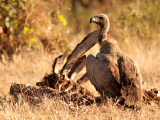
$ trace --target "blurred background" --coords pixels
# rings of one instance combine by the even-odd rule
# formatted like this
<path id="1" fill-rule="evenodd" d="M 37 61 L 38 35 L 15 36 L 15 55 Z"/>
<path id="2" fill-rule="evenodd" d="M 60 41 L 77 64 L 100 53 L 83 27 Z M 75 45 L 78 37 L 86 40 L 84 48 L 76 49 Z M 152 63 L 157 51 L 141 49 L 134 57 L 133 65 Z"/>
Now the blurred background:
<path id="1" fill-rule="evenodd" d="M 159 81 L 160 65 L 160 55 L 159 51 L 160 41 L 160 0 L 0 0 L 0 61 L 12 61 L 15 54 L 21 54 L 25 51 L 30 51 L 41 50 L 46 51 L 53 54 L 61 53 L 68 49 L 71 52 L 80 41 L 90 32 L 97 29 L 97 25 L 89 24 L 90 17 L 94 16 L 100 13 L 105 13 L 109 16 L 111 23 L 111 27 L 109 32 L 109 36 L 117 40 L 122 50 L 127 53 L 135 59 L 138 63 L 142 72 L 145 81 L 150 81 L 157 86 L 156 81 Z"/>
<path id="2" fill-rule="evenodd" d="M 71 42 L 79 41 L 80 40 L 79 36 L 84 37 L 84 35 L 95 29 L 96 25 L 89 25 L 89 18 L 100 13 L 105 13 L 109 15 L 111 22 L 110 36 L 120 41 L 126 42 L 130 39 L 134 43 L 137 39 L 138 42 L 149 43 L 150 46 L 155 39 L 155 37 L 159 37 L 160 29 L 160 0 L 117 0 L 54 0 L 0 0 L 0 55 L 4 54 L 10 58 L 13 54 L 18 52 L 24 49 L 28 49 L 43 48 L 52 52 L 56 50 L 60 50 L 63 51 L 67 49 L 73 49 L 70 46 Z"/>

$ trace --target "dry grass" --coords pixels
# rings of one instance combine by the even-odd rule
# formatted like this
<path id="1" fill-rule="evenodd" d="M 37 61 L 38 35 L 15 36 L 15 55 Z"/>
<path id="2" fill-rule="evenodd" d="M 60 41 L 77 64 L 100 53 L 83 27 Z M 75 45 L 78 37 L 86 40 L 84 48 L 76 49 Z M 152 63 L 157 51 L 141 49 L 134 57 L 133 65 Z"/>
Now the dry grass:
<path id="1" fill-rule="evenodd" d="M 93 1 L 87 8 L 78 2 L 73 7 L 71 4 L 73 0 L 38 0 L 36 1 L 30 0 L 26 12 L 26 16 L 24 16 L 25 22 L 23 22 L 22 26 L 30 25 L 34 30 L 33 36 L 27 36 L 26 40 L 34 36 L 36 48 L 40 50 L 29 51 L 23 52 L 18 55 L 13 55 L 13 61 L 9 62 L 3 58 L 0 64 L 0 120 L 19 120 L 23 119 L 32 120 L 55 120 L 64 119 L 68 120 L 91 119 L 123 120 L 135 119 L 144 120 L 156 120 L 160 119 L 160 114 L 159 107 L 155 105 L 144 105 L 140 111 L 135 111 L 117 107 L 115 103 L 109 102 L 107 104 L 99 106 L 94 105 L 90 106 L 74 107 L 71 105 L 67 105 L 57 98 L 56 100 L 50 100 L 46 99 L 44 104 L 38 108 L 33 108 L 25 104 L 16 108 L 8 103 L 1 105 L 1 97 L 5 96 L 10 97 L 8 93 L 11 83 L 16 83 L 29 84 L 34 86 L 36 82 L 41 80 L 46 73 L 50 73 L 53 59 L 61 53 L 52 54 L 40 49 L 44 48 L 49 49 L 55 52 L 59 51 L 63 51 L 66 49 L 73 49 L 78 42 L 83 39 L 85 33 L 92 29 L 95 29 L 95 26 L 89 26 L 88 23 L 89 17 L 103 11 L 103 12 L 108 13 L 111 19 L 111 24 L 113 31 L 111 36 L 115 36 L 119 40 L 126 38 L 123 42 L 119 41 L 119 44 L 123 51 L 127 53 L 138 62 L 143 78 L 143 88 L 148 89 L 154 88 L 159 88 L 160 82 L 160 55 L 159 51 L 160 41 L 160 35 L 154 36 L 152 33 L 158 34 L 159 26 L 158 22 L 159 18 L 159 5 L 158 1 L 152 1 L 148 0 L 144 1 L 131 1 L 125 0 L 126 2 L 111 0 L 101 2 L 97 1 Z M 7 46 L 6 49 L 10 52 L 17 50 L 16 46 L 13 44 L 13 40 L 9 41 L 5 39 L 2 39 L 5 43 L 10 45 L 12 49 Z M 119 23 L 119 15 L 121 16 L 124 11 L 125 18 L 123 22 L 128 22 L 127 27 Z M 62 23 L 58 20 L 58 16 L 64 17 L 68 21 L 68 26 L 64 27 Z M 95 55 L 99 48 L 100 47 L 96 46 L 89 51 Z M 140 40 L 140 36 L 136 32 L 140 30 L 144 34 L 144 38 Z M 16 43 L 20 41 L 24 44 L 25 40 L 21 38 L 17 39 L 14 37 Z M 89 82 L 83 86 L 92 89 L 94 93 L 95 93 Z M 144 41 L 147 35 L 154 39 L 150 41 Z M 90 4 L 91 0 L 82 0 L 86 5 Z M 129 38 L 127 37 L 135 36 L 135 38 Z M 137 16 L 134 15 L 139 15 L 140 12 L 143 15 Z M 142 19 L 145 17 L 149 19 Z M 77 7 L 78 3 L 80 7 Z M 129 13 L 127 16 L 126 12 Z M 146 6 L 146 8 L 142 6 Z"/>
<path id="2" fill-rule="evenodd" d="M 142 110 L 135 112 L 137 111 L 126 110 L 119 108 L 118 108 L 113 104 L 109 103 L 108 105 L 103 105 L 99 107 L 98 107 L 95 105 L 89 106 L 91 107 L 82 106 L 81 108 L 75 107 L 67 107 L 69 106 L 65 104 L 60 101 L 55 101 L 49 102 L 51 101 L 46 101 L 46 104 L 39 108 L 36 108 L 32 109 L 27 106 L 29 105 L 25 105 L 21 106 L 13 111 L 8 105 L 5 109 L 6 110 L 1 111 L 0 114 L 1 114 L 0 119 L 11 119 L 16 120 L 23 119 L 32 120 L 30 119 L 39 120 L 79 120 L 83 119 L 88 120 L 88 119 L 93 120 L 97 119 L 104 120 L 125 120 L 134 119 L 145 120 L 154 119 L 156 120 L 160 118 L 159 115 L 159 108 L 154 108 L 154 110 L 149 106 L 144 106 Z"/>
<path id="3" fill-rule="evenodd" d="M 123 108 L 119 108 L 111 102 L 107 104 L 99 106 L 94 105 L 90 106 L 74 107 L 71 105 L 69 106 L 59 100 L 48 100 L 46 99 L 44 104 L 39 108 L 32 108 L 25 104 L 15 109 L 11 109 L 14 107 L 11 105 L 7 104 L 3 107 L 0 107 L 0 119 L 3 120 L 7 119 L 14 120 L 19 120 L 23 119 L 32 120 L 30 119 L 39 120 L 55 120 L 64 119 L 68 120 L 77 119 L 90 119 L 90 120 L 94 119 L 121 120 L 137 119 L 142 120 L 150 120 L 154 119 L 156 120 L 160 119 L 159 113 L 160 115 L 159 107 L 155 105 L 144 105 L 140 111 L 134 111 L 129 109 L 125 110 Z M 3 59 L 3 63 L 0 63 L 0 89 L 3 94 L 8 95 L 10 85 L 14 82 L 35 85 L 36 82 L 41 80 L 46 72 L 50 74 L 51 70 L 52 62 L 55 57 L 59 55 L 59 53 L 51 54 L 43 51 L 42 49 L 38 51 L 32 51 L 24 52 L 18 55 L 14 56 L 13 62 L 9 63 Z M 158 47 L 159 43 L 153 42 L 150 48 L 140 43 L 128 41 L 124 43 L 120 43 L 122 49 L 135 59 L 138 63 L 142 73 L 144 82 L 143 88 L 149 88 L 158 87 L 160 84 L 159 77 L 160 69 L 160 65 L 159 61 L 160 61 L 159 49 Z"/>

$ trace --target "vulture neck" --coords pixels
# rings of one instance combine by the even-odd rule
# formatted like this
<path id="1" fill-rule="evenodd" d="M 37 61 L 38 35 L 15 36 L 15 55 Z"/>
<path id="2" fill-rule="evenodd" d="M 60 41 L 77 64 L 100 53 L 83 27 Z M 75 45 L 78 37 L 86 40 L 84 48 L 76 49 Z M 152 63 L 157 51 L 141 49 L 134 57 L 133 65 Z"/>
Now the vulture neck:
<path id="1" fill-rule="evenodd" d="M 100 27 L 100 31 L 98 36 L 98 40 L 101 47 L 100 50 L 101 53 L 108 54 L 117 55 L 115 54 L 118 49 L 119 51 L 119 48 L 117 44 L 117 41 L 113 40 L 114 39 L 109 39 L 107 38 L 107 34 L 109 30 L 109 25 L 105 26 L 102 26 Z"/>
<path id="2" fill-rule="evenodd" d="M 105 40 L 107 40 L 107 34 L 109 30 L 109 25 L 101 25 L 100 27 L 100 31 L 98 37 L 99 44 L 101 45 L 101 43 Z"/>

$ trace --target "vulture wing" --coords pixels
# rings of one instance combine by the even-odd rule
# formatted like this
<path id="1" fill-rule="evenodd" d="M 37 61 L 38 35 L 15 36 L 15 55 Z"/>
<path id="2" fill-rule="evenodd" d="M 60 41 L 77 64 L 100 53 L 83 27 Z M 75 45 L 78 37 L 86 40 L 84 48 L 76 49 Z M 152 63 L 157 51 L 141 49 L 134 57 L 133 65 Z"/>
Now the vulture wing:
<path id="1" fill-rule="evenodd" d="M 120 75 L 122 88 L 121 89 L 122 98 L 126 99 L 125 100 L 125 103 L 130 106 L 131 105 L 136 105 L 137 102 L 139 105 L 139 101 L 141 101 L 142 99 L 142 91 L 141 87 L 142 77 L 138 67 L 135 61 L 134 62 L 131 58 L 124 54 L 121 54 L 118 59 L 118 63 Z"/>
<path id="2" fill-rule="evenodd" d="M 96 30 L 92 32 L 85 37 L 82 41 L 82 42 L 79 43 L 67 59 L 67 61 L 63 67 L 62 71 L 60 72 L 64 75 L 66 75 L 71 71 L 69 71 L 79 58 L 80 58 L 92 47 L 98 42 L 98 36 L 99 30 Z"/>
<path id="3" fill-rule="evenodd" d="M 86 68 L 88 77 L 93 85 L 94 85 L 98 92 L 99 91 L 103 96 L 103 94 L 108 96 L 115 97 L 120 96 L 120 86 L 118 82 L 116 77 L 120 76 L 118 71 L 118 76 L 116 75 L 118 70 L 118 68 L 109 56 L 105 56 L 105 54 L 101 53 L 100 53 L 96 55 L 98 56 L 96 57 L 92 56 L 94 55 L 90 55 L 87 57 Z"/>

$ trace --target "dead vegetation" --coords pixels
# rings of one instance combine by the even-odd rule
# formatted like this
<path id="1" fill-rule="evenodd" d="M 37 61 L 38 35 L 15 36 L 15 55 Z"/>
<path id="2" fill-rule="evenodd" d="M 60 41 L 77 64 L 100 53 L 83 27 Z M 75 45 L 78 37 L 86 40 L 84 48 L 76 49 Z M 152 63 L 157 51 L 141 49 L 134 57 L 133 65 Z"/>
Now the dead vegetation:
<path id="1" fill-rule="evenodd" d="M 14 110 L 10 108 L 14 107 L 13 106 L 7 103 L 6 105 L 2 104 L 6 107 L 1 107 L 0 109 L 1 119 L 40 119 L 44 120 L 49 119 L 99 119 L 113 119 L 117 120 L 122 119 L 137 119 L 141 120 L 152 119 L 159 119 L 159 107 L 155 104 L 150 105 L 144 104 L 141 110 L 141 111 L 136 112 L 128 109 L 125 110 L 121 108 L 118 108 L 115 104 L 108 100 L 108 104 L 103 105 L 99 106 L 99 107 L 94 104 L 91 106 L 74 107 L 71 104 L 70 107 L 65 103 L 57 98 L 56 100 L 51 100 L 44 98 L 44 103 L 41 107 L 35 108 L 30 107 L 25 103 Z M 15 60 L 12 64 L 8 63 L 5 64 L 7 65 L 1 64 L 1 70 L 1 88 L 0 88 L 2 92 L 7 96 L 11 83 L 15 82 L 17 83 L 21 83 L 25 84 L 30 83 L 30 85 L 35 85 L 35 83 L 39 81 L 44 76 L 46 72 L 49 73 L 51 72 L 51 65 L 55 56 L 52 55 L 41 51 L 34 51 L 36 52 L 31 52 L 20 54 L 22 55 L 15 56 Z M 152 84 L 151 86 L 152 81 L 150 79 L 150 82 L 148 82 L 144 85 L 143 86 L 144 88 L 149 87 L 147 88 L 152 88 Z M 3 94 L 2 97 L 4 96 Z"/>
<path id="2" fill-rule="evenodd" d="M 82 74 L 80 78 L 74 82 L 71 78 L 76 79 L 77 75 L 82 69 L 85 65 L 86 64 L 82 62 L 87 58 L 83 56 L 88 50 L 98 42 L 97 34 L 94 33 L 98 31 L 94 31 L 85 37 L 82 42 L 80 42 L 70 55 L 68 57 L 66 56 L 67 52 L 55 58 L 52 67 L 52 72 L 51 74 L 47 74 L 43 77 L 42 81 L 36 83 L 36 85 L 40 88 L 36 88 L 36 86 L 27 86 L 23 84 L 13 84 L 11 85 L 9 94 L 12 96 L 11 102 L 15 105 L 21 105 L 21 103 L 26 102 L 33 105 L 37 105 L 43 103 L 44 97 L 49 96 L 47 98 L 51 99 L 56 97 L 60 97 L 62 101 L 63 101 L 68 104 L 72 104 L 72 102 L 74 106 L 89 105 L 91 105 L 95 103 L 102 104 L 102 103 L 106 103 L 108 98 L 107 97 L 105 101 L 104 99 L 100 97 L 96 97 L 89 91 L 81 86 L 80 82 L 81 83 L 85 82 L 89 80 L 87 77 L 86 73 Z M 143 93 L 143 102 L 147 104 L 151 104 L 154 103 L 158 105 L 160 104 L 159 90 L 155 89 L 151 89 L 150 91 L 144 90 Z M 118 98 L 115 102 L 114 98 L 115 105 L 123 105 L 123 103 L 121 103 L 121 99 Z M 64 70 L 65 66 L 69 66 L 65 69 L 65 73 Z M 123 91 L 120 95 L 124 96 Z M 96 40 L 91 42 L 92 38 Z M 73 73 L 75 73 L 74 78 L 72 76 Z M 128 106 L 129 108 L 132 107 Z M 19 101 L 21 100 L 22 102 Z"/>
<path id="3" fill-rule="evenodd" d="M 14 107 L 12 105 L 7 103 L 2 105 L 6 107 L 1 107 L 0 109 L 1 119 L 23 119 L 21 118 L 28 119 L 65 119 L 63 118 L 70 119 L 124 119 L 140 119 L 144 120 L 149 119 L 159 119 L 159 108 L 154 102 L 150 105 L 144 104 L 140 112 L 131 111 L 128 109 L 124 110 L 123 108 L 118 108 L 113 102 L 109 101 L 108 100 L 108 104 L 103 104 L 99 107 L 94 104 L 91 106 L 83 106 L 79 108 L 75 107 L 71 105 L 68 106 L 67 104 L 57 98 L 56 100 L 51 100 L 44 98 L 44 104 L 39 108 L 34 108 L 34 109 L 30 107 L 25 103 L 14 110 L 10 108 Z M 53 62 L 53 58 L 54 58 L 59 55 L 52 55 L 47 53 L 43 51 L 29 51 L 31 52 L 26 52 L 22 54 L 14 56 L 14 61 L 11 63 L 5 62 L 5 64 L 0 63 L 1 69 L 0 68 L 1 74 L 0 81 L 1 79 L 1 84 L 0 89 L 5 94 L 1 96 L 4 98 L 6 94 L 7 96 L 11 83 L 15 82 L 29 85 L 28 83 L 30 83 L 30 85 L 35 85 L 40 79 L 42 79 L 46 72 L 51 74 L 52 69 L 51 65 Z M 149 80 L 151 81 L 146 81 L 146 79 L 144 79 L 143 87 L 144 88 L 149 88 L 147 89 L 153 88 L 153 79 L 159 76 L 152 76 L 153 73 L 148 75 L 154 78 Z M 140 65 L 140 68 L 143 69 L 142 74 L 143 72 L 143 77 L 145 78 L 146 73 L 145 72 L 143 68 L 143 65 Z M 148 62 L 148 66 L 149 66 L 153 63 L 152 62 Z M 158 71 L 156 71 L 155 75 L 157 75 Z M 158 85 L 159 83 L 157 80 L 156 84 Z M 154 56 L 154 54 L 151 55 Z M 8 96 L 5 97 L 8 98 Z M 134 55 L 137 56 L 139 55 Z M 158 59 L 154 60 L 155 61 Z"/>
<path id="4" fill-rule="evenodd" d="M 159 79 L 160 67 L 159 41 L 160 37 L 159 32 L 159 1 L 152 1 L 148 0 L 140 1 L 136 1 L 120 0 L 122 1 L 108 0 L 95 1 L 89 0 L 82 0 L 76 1 L 70 4 L 72 0 L 69 1 L 41 0 L 34 1 L 32 0 L 28 0 L 34 9 L 30 9 L 29 5 L 26 14 L 19 10 L 19 19 L 23 21 L 26 20 L 25 24 L 15 30 L 18 30 L 19 36 L 13 36 L 13 29 L 5 28 L 1 20 L 2 16 L 0 12 L 0 53 L 2 53 L 0 65 L 0 119 L 40 119 L 44 120 L 49 119 L 112 119 L 116 120 L 123 119 L 137 119 L 141 120 L 156 119 L 154 120 L 160 119 L 159 103 L 158 93 L 156 89 L 150 89 L 153 88 L 159 88 L 160 83 Z M 67 104 L 59 97 L 54 97 L 55 99 L 49 99 L 47 97 L 40 96 L 41 100 L 43 100 L 43 104 L 38 107 L 34 107 L 25 102 L 16 109 L 14 105 L 10 104 L 11 100 L 9 93 L 10 87 L 12 83 L 18 83 L 27 86 L 34 86 L 45 76 L 51 75 L 53 71 L 52 68 L 53 60 L 58 56 L 67 49 L 73 50 L 76 45 L 94 26 L 88 26 L 88 18 L 94 14 L 101 12 L 109 13 L 112 20 L 111 23 L 113 27 L 109 33 L 110 35 L 118 40 L 120 47 L 125 52 L 132 56 L 138 64 L 143 77 L 143 90 L 145 103 L 140 111 L 135 111 L 121 107 L 117 107 L 116 103 L 112 102 L 112 100 L 108 100 L 107 103 L 98 106 L 94 103 L 94 105 L 77 107 L 71 104 Z M 74 68 L 71 70 L 71 68 L 76 59 L 73 57 L 69 57 L 70 62 L 65 65 L 63 74 L 68 68 L 70 69 L 66 74 L 70 79 L 75 80 L 80 78 L 85 73 L 84 69 L 77 75 L 77 71 L 82 69 L 85 56 L 81 58 L 82 63 L 78 69 Z M 76 82 L 83 85 L 82 86 L 96 95 L 96 92 L 93 86 L 87 81 L 84 85 L 80 79 Z M 87 53 L 97 54 L 99 48 L 96 46 Z M 12 56 L 12 61 L 7 61 L 8 54 Z M 24 51 L 20 51 L 22 47 L 25 48 Z M 40 91 L 37 87 L 33 90 Z M 67 22 L 67 28 L 63 25 Z M 2 35 L 4 31 L 6 35 Z M 19 54 L 12 54 L 17 53 L 18 50 Z M 26 36 L 23 35 L 27 32 Z M 76 74 L 77 78 L 74 79 Z M 22 12 L 24 16 L 24 18 L 21 13 Z M 3 18 L 7 22 L 9 21 Z M 48 52 L 52 50 L 52 53 Z M 48 75 L 44 74 L 48 72 Z M 64 2 L 69 4 L 64 4 Z M 26 16 L 28 16 L 27 21 Z"/>

